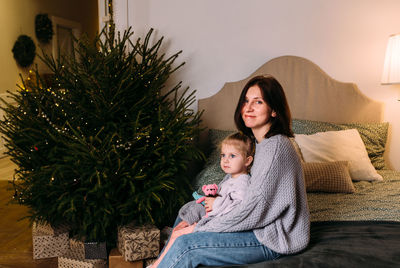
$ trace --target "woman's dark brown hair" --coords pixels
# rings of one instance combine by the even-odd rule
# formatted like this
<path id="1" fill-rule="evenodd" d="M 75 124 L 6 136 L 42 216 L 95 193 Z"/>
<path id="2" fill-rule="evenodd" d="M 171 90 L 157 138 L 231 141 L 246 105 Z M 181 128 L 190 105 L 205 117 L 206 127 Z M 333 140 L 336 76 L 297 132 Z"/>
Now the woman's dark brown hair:
<path id="1" fill-rule="evenodd" d="M 260 88 L 263 99 L 272 110 L 276 113 L 276 117 L 270 117 L 271 126 L 269 130 L 265 135 L 265 139 L 278 134 L 285 135 L 289 137 L 293 137 L 293 132 L 291 128 L 291 115 L 285 94 L 281 85 L 273 76 L 256 76 L 249 80 L 242 90 L 235 112 L 234 118 L 237 129 L 249 136 L 253 136 L 252 130 L 245 126 L 241 113 L 242 112 L 242 108 L 245 102 L 248 89 L 253 86 L 257 86 Z"/>

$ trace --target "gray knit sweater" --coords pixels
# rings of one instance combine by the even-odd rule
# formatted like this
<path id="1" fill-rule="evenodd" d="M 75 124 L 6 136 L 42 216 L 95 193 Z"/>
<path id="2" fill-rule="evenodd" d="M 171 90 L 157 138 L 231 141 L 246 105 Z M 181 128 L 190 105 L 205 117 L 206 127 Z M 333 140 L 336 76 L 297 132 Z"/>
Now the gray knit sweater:
<path id="1" fill-rule="evenodd" d="M 304 177 L 300 161 L 289 139 L 281 134 L 265 139 L 256 146 L 255 158 L 251 171 L 250 183 L 247 195 L 241 203 L 228 213 L 219 217 L 199 218 L 194 232 L 234 232 L 252 230 L 260 242 L 276 252 L 283 254 L 291 254 L 299 252 L 307 246 L 310 238 L 310 221 L 305 188 Z"/>

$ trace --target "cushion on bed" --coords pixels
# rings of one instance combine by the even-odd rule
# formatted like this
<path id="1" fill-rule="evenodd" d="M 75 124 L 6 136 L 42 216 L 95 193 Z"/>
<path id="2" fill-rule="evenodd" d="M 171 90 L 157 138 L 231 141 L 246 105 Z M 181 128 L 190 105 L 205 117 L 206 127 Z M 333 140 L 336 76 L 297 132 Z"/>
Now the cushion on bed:
<path id="1" fill-rule="evenodd" d="M 341 124 L 325 122 L 306 120 L 296 119 L 292 119 L 292 128 L 295 134 L 314 134 L 318 132 L 333 131 L 343 130 L 348 129 L 357 129 L 364 143 L 370 159 L 375 169 L 385 169 L 385 162 L 383 156 L 387 139 L 388 127 L 389 124 L 387 122 L 383 123 L 355 123 Z"/>
<path id="2" fill-rule="evenodd" d="M 349 161 L 350 165 L 349 167 L 351 178 L 358 181 L 364 180 L 367 181 L 377 181 L 382 180 L 382 176 L 377 173 L 370 160 L 364 144 L 357 129 L 349 129 L 347 130 L 320 132 L 311 135 L 297 134 L 295 136 L 295 142 L 299 145 L 303 158 L 305 162 L 321 162 L 344 161 Z"/>
<path id="3" fill-rule="evenodd" d="M 306 163 L 308 162 L 303 162 L 303 167 L 306 186 L 307 192 L 317 192 L 340 193 L 354 193 L 355 189 L 349 172 L 349 162 L 345 161 L 336 161 L 334 162 L 326 162 L 322 163 L 314 162 Z"/>
<path id="4" fill-rule="evenodd" d="M 325 192 L 347 193 L 354 192 L 354 187 L 351 180 L 346 172 L 346 162 L 335 162 L 322 164 L 306 163 L 302 159 L 303 166 L 307 172 L 305 172 L 305 179 L 307 187 L 307 191 L 318 192 L 318 191 Z M 209 135 L 210 145 L 212 150 L 204 167 L 200 173 L 195 177 L 194 186 L 200 193 L 202 185 L 207 184 L 219 183 L 224 178 L 225 174 L 220 167 L 220 153 L 217 145 L 227 136 L 233 133 L 235 131 L 229 131 L 213 129 L 209 129 Z M 300 150 L 293 137 L 291 140 L 300 158 L 302 158 Z M 334 175 L 332 183 L 329 177 L 324 176 L 327 174 Z M 321 181 L 316 182 L 317 178 Z"/>

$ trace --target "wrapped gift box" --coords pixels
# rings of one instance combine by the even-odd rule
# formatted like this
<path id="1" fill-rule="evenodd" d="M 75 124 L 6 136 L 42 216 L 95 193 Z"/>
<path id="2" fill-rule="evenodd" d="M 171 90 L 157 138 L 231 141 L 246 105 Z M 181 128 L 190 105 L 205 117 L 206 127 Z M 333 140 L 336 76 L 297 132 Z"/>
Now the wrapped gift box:
<path id="1" fill-rule="evenodd" d="M 96 243 L 98 242 L 85 242 L 84 244 L 85 254 L 85 258 L 88 259 L 107 259 L 107 254 L 106 243 L 104 242 Z"/>
<path id="2" fill-rule="evenodd" d="M 131 224 L 118 228 L 118 249 L 126 261 L 133 261 L 151 258 L 155 258 L 159 255 L 160 241 L 160 230 L 155 227 L 156 226 L 151 225 L 137 226 Z"/>
<path id="3" fill-rule="evenodd" d="M 69 246 L 69 236 L 68 232 L 65 228 L 63 233 L 61 230 L 50 230 L 53 228 L 49 225 L 43 225 L 40 223 L 34 222 L 32 230 L 33 252 L 33 259 L 51 258 L 59 256 L 63 254 L 68 250 Z"/>
<path id="4" fill-rule="evenodd" d="M 107 261 L 102 259 L 85 259 L 84 252 L 70 249 L 67 252 L 62 255 L 58 257 L 58 267 L 61 268 L 107 268 Z"/>
<path id="5" fill-rule="evenodd" d="M 69 243 L 70 245 L 70 249 L 77 253 L 78 253 L 84 257 L 82 258 L 89 259 L 107 259 L 107 254 L 106 243 L 104 242 L 99 243 L 93 242 L 85 242 L 75 239 L 70 239 Z"/>
<path id="6" fill-rule="evenodd" d="M 109 257 L 109 268 L 140 268 L 147 267 L 147 265 L 143 266 L 143 260 L 139 260 L 131 262 L 129 261 L 125 261 L 124 258 L 118 250 L 119 249 L 115 248 L 111 250 Z"/>

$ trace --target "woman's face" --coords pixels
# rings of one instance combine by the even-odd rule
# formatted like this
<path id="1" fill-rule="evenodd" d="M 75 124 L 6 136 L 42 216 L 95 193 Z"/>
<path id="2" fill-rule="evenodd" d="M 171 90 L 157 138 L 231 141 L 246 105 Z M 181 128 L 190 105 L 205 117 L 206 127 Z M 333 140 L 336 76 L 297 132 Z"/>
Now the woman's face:
<path id="1" fill-rule="evenodd" d="M 246 94 L 245 100 L 241 112 L 242 118 L 245 124 L 245 126 L 252 129 L 253 133 L 257 139 L 257 133 L 262 133 L 264 136 L 268 131 L 271 125 L 270 121 L 270 117 L 275 117 L 276 113 L 273 111 L 271 109 L 264 100 L 262 96 L 260 88 L 256 85 L 249 88 Z"/>

